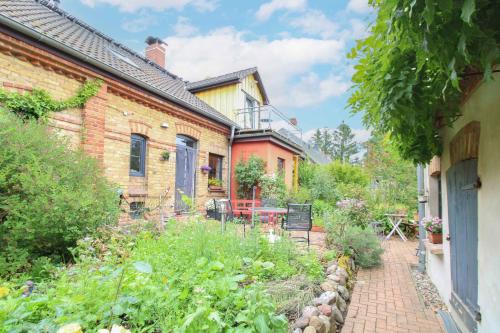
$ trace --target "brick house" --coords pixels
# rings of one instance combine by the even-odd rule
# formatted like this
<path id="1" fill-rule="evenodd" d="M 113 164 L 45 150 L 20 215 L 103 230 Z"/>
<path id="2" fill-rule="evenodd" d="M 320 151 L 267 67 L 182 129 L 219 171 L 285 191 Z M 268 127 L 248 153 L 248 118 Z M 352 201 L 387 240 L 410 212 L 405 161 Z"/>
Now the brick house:
<path id="1" fill-rule="evenodd" d="M 254 67 L 194 82 L 189 82 L 187 86 L 188 90 L 195 94 L 201 99 L 235 122 L 238 126 L 234 134 L 231 138 L 231 170 L 230 195 L 231 199 L 237 199 L 237 184 L 234 174 L 235 167 L 241 160 L 245 161 L 252 155 L 260 157 L 264 160 L 267 174 L 272 175 L 282 174 L 288 189 L 297 188 L 298 184 L 298 163 L 300 159 L 305 158 L 305 152 L 302 146 L 283 133 L 301 133 L 296 120 L 287 118 L 284 114 L 271 105 L 262 80 L 257 68 Z M 285 132 L 278 131 L 284 127 L 291 129 Z"/>
<path id="2" fill-rule="evenodd" d="M 193 198 L 200 209 L 207 199 L 222 194 L 208 192 L 208 174 L 201 172 L 200 166 L 208 164 L 212 155 L 220 158 L 219 171 L 223 188 L 227 187 L 229 135 L 237 124 L 185 89 L 186 84 L 182 79 L 165 70 L 165 49 L 160 40 L 153 38 L 147 40 L 146 58 L 140 55 L 46 1 L 22 0 L 16 1 L 0 0 L 0 87 L 22 91 L 28 91 L 34 88 L 45 89 L 57 100 L 72 97 L 85 80 L 97 78 L 104 82 L 99 94 L 91 99 L 83 109 L 67 110 L 50 115 L 50 123 L 54 130 L 69 138 L 74 147 L 80 147 L 90 155 L 95 157 L 102 166 L 105 176 L 120 187 L 134 211 L 143 206 L 152 207 L 157 206 L 160 196 L 164 196 L 166 211 L 181 211 L 185 208 L 180 197 L 181 192 Z"/>

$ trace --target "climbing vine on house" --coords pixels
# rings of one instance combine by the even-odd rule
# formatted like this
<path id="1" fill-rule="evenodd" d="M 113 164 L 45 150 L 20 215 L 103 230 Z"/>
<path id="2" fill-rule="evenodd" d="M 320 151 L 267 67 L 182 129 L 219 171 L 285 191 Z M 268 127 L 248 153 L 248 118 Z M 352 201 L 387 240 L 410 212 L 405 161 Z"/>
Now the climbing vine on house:
<path id="1" fill-rule="evenodd" d="M 370 4 L 377 10 L 377 17 L 367 38 L 360 40 L 349 56 L 358 60 L 353 77 L 354 90 L 349 100 L 353 112 L 363 112 L 365 124 L 378 130 L 391 133 L 393 141 L 404 158 L 419 162 L 427 162 L 435 155 L 441 153 L 441 146 L 437 122 L 450 126 L 459 115 L 459 105 L 461 96 L 460 81 L 467 76 L 480 75 L 485 80 L 492 80 L 492 72 L 500 57 L 499 47 L 500 37 L 500 7 L 495 1 L 481 0 L 370 0 Z"/>
<path id="2" fill-rule="evenodd" d="M 22 118 L 27 119 L 45 119 L 50 112 L 56 112 L 72 108 L 80 108 L 84 106 L 89 99 L 97 94 L 102 84 L 102 80 L 88 80 L 78 90 L 75 95 L 65 100 L 60 101 L 53 99 L 47 91 L 40 89 L 34 89 L 31 91 L 22 93 L 9 91 L 5 89 L 0 89 L 0 103 L 4 108 L 13 112 Z"/>

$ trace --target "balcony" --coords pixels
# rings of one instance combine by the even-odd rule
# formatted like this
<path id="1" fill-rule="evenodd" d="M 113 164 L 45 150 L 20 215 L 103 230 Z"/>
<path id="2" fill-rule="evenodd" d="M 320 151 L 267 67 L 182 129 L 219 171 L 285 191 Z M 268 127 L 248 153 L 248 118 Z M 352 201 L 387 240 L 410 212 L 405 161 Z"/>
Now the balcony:
<path id="1" fill-rule="evenodd" d="M 297 122 L 295 118 L 289 118 L 283 113 L 271 105 L 264 105 L 255 107 L 240 109 L 236 111 L 236 122 L 241 128 L 240 132 L 243 133 L 249 131 L 254 131 L 258 130 L 267 131 L 271 130 L 277 132 L 281 129 L 285 129 L 302 140 L 302 130 L 297 126 Z"/>

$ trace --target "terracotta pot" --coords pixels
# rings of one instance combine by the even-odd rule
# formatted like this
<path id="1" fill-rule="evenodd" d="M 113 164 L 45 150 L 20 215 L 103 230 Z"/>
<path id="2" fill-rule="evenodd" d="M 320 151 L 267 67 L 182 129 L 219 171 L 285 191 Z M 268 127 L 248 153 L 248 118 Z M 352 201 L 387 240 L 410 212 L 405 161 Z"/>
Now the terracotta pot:
<path id="1" fill-rule="evenodd" d="M 312 232 L 325 232 L 325 230 L 323 226 L 315 226 L 313 225 L 311 229 Z"/>
<path id="2" fill-rule="evenodd" d="M 437 234 L 429 233 L 428 234 L 428 238 L 431 243 L 436 244 L 442 244 L 442 233 Z"/>

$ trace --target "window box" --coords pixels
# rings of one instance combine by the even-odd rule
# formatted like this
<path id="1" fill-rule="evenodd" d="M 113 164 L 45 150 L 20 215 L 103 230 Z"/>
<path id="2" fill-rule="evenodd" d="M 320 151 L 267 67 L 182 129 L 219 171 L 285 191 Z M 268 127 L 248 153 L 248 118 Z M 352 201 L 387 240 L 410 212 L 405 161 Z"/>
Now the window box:
<path id="1" fill-rule="evenodd" d="M 435 244 L 431 243 L 427 240 L 424 240 L 424 245 L 427 250 L 432 254 L 437 255 L 443 255 L 443 244 Z"/>

